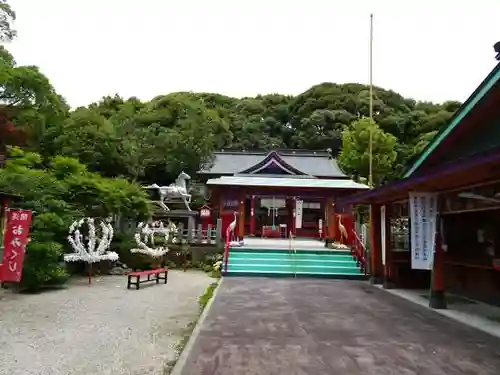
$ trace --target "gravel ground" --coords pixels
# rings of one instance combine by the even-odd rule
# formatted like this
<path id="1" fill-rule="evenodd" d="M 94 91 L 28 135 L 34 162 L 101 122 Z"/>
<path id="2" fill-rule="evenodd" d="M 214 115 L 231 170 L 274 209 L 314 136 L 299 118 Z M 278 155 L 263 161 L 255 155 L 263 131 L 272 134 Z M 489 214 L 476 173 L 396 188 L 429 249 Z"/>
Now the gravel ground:
<path id="1" fill-rule="evenodd" d="M 201 272 L 169 271 L 168 285 L 142 284 L 140 290 L 126 290 L 126 276 L 110 276 L 95 278 L 92 285 L 88 286 L 85 279 L 79 279 L 70 283 L 68 289 L 46 292 L 36 295 L 19 295 L 0 289 L 0 375 L 142 375 L 161 374 L 165 364 L 175 358 L 175 345 L 182 336 L 186 325 L 197 319 L 199 308 L 197 299 L 214 280 Z"/>

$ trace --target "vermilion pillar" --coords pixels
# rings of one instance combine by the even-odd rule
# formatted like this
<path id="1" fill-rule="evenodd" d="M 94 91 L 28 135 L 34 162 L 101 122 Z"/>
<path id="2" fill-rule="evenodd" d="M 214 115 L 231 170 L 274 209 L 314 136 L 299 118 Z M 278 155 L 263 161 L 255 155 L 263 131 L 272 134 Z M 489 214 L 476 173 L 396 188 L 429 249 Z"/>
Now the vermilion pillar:
<path id="1" fill-rule="evenodd" d="M 392 260 L 391 225 L 390 226 L 392 212 L 391 205 L 386 205 L 385 209 L 385 257 L 384 274 L 383 287 L 387 289 L 394 288 L 394 286 Z M 381 225 L 384 225 L 382 222 Z"/>
<path id="2" fill-rule="evenodd" d="M 429 307 L 437 309 L 447 309 L 447 304 L 445 296 L 444 273 L 444 252 L 442 248 L 441 219 L 440 215 L 437 215 L 436 222 L 436 234 L 433 267 L 431 278 L 431 286 L 429 302 Z"/>
<path id="3" fill-rule="evenodd" d="M 333 202 L 333 198 L 329 197 L 326 201 L 327 224 L 327 238 L 332 242 L 336 241 L 337 229 L 336 216 L 334 210 Z"/>
<path id="4" fill-rule="evenodd" d="M 245 232 L 245 200 L 246 196 L 244 192 L 243 191 L 240 195 L 239 204 L 239 210 L 238 221 L 239 219 L 238 226 L 238 236 L 240 240 L 243 239 Z"/>
<path id="5" fill-rule="evenodd" d="M 250 222 L 249 224 L 250 228 L 250 232 L 249 234 L 253 236 L 255 235 L 255 197 L 253 194 L 251 197 L 250 216 Z"/>
<path id="6" fill-rule="evenodd" d="M 370 282 L 373 284 L 382 284 L 383 280 L 382 255 L 381 240 L 381 218 L 380 205 L 370 205 L 370 224 L 369 228 L 370 258 Z"/>
<path id="7" fill-rule="evenodd" d="M 224 212 L 225 204 L 223 195 L 218 192 L 220 191 L 217 191 L 218 195 L 219 209 L 219 218 L 222 218 Z"/>

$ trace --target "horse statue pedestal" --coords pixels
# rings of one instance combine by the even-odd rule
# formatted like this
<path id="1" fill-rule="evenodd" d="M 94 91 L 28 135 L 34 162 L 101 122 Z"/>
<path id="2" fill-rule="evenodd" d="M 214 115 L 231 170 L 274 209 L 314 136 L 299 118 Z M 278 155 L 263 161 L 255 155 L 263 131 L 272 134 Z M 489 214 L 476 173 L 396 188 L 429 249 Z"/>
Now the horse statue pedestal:
<path id="1" fill-rule="evenodd" d="M 192 211 L 177 209 L 172 209 L 169 211 L 158 211 L 153 214 L 153 220 L 169 220 L 176 223 L 178 230 L 178 236 L 180 240 L 187 240 L 188 244 L 192 242 L 196 227 L 196 219 L 199 214 L 197 211 Z M 187 229 L 185 228 L 187 223 Z"/>

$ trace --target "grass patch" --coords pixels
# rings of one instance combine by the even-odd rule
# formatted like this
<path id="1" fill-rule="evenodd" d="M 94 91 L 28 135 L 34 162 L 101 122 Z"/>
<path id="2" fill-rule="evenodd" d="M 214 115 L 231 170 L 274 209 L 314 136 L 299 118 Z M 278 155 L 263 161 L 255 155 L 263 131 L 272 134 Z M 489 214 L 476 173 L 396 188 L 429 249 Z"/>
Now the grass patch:
<path id="1" fill-rule="evenodd" d="M 177 361 L 188 342 L 192 334 L 196 324 L 196 321 L 192 321 L 186 325 L 183 329 L 181 333 L 181 337 L 174 347 L 176 354 L 175 360 L 170 361 L 165 364 L 163 371 L 163 375 L 170 375 Z M 200 308 L 200 316 L 213 296 L 214 292 L 218 285 L 218 283 L 216 282 L 209 285 L 202 296 L 200 296 L 198 301 Z"/>
<path id="2" fill-rule="evenodd" d="M 215 282 L 208 286 L 203 295 L 199 297 L 200 312 L 202 312 L 205 308 L 208 303 L 213 296 L 213 294 L 218 284 L 219 283 Z"/>

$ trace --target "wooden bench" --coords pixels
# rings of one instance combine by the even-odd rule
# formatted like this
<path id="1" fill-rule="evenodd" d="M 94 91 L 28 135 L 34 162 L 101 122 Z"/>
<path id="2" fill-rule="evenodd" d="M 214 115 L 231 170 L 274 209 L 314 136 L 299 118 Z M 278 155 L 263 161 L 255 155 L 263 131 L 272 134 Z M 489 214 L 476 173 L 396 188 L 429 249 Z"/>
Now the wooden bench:
<path id="1" fill-rule="evenodd" d="M 131 285 L 135 285 L 135 286 L 138 291 L 141 283 L 145 283 L 147 282 L 154 281 L 158 284 L 160 280 L 164 280 L 164 284 L 167 284 L 168 272 L 168 268 L 158 268 L 158 269 L 139 271 L 132 272 L 127 275 L 128 277 L 127 289 L 130 289 Z M 147 276 L 147 279 L 141 280 L 141 276 Z M 135 278 L 135 282 L 132 281 L 132 278 Z M 151 276 L 155 276 L 152 279 Z"/>

